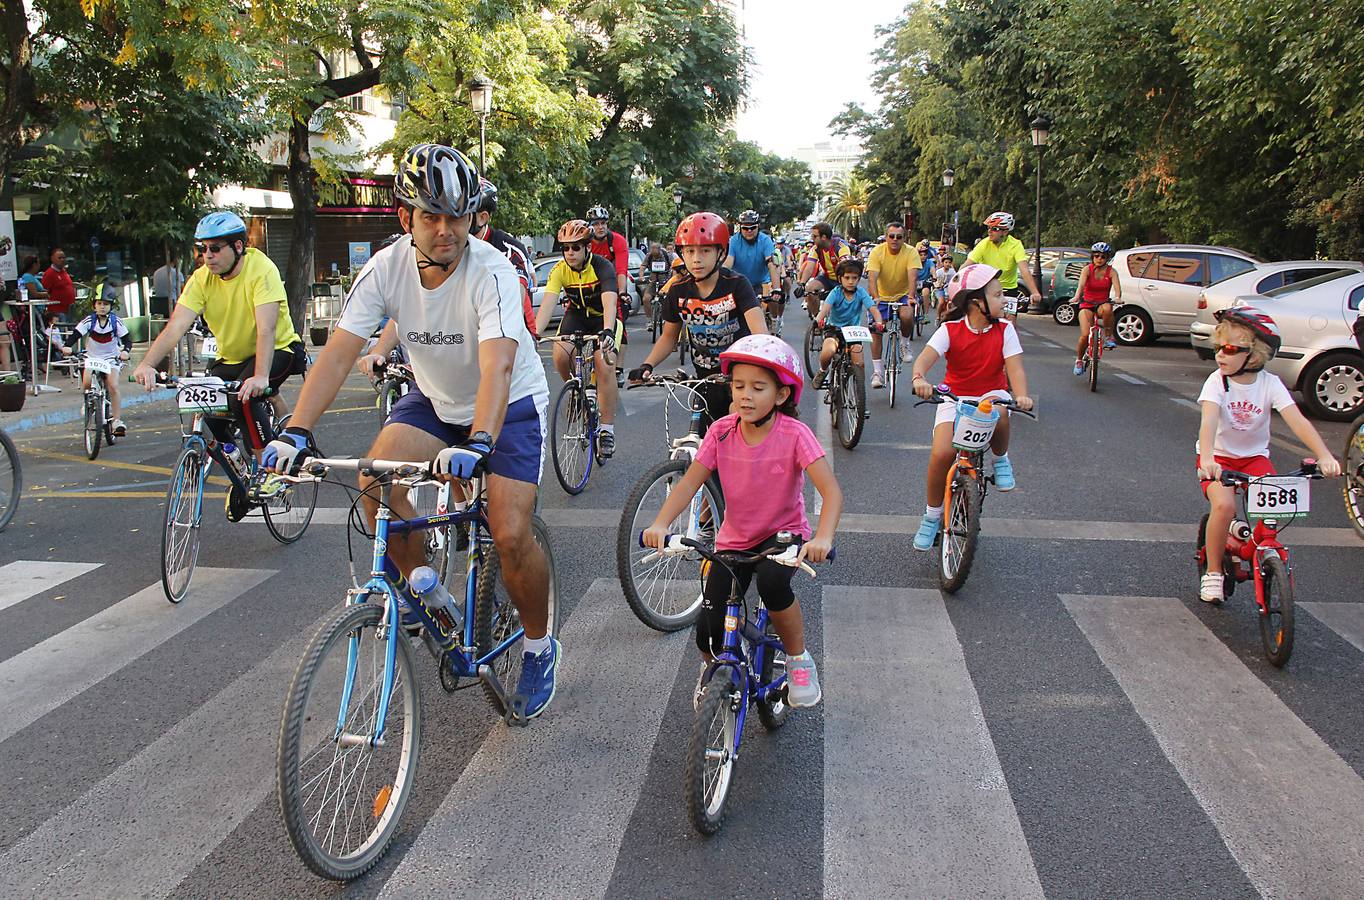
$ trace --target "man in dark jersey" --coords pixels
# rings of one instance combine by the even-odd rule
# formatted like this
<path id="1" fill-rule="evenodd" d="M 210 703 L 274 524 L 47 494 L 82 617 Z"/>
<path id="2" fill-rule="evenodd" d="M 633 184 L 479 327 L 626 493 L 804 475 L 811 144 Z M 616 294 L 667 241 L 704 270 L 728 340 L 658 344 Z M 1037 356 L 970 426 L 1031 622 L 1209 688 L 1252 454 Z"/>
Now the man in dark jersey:
<path id="1" fill-rule="evenodd" d="M 723 218 L 711 212 L 700 212 L 687 216 L 679 226 L 676 235 L 676 246 L 686 266 L 686 274 L 673 280 L 663 293 L 663 330 L 645 362 L 629 374 L 632 381 L 641 382 L 673 351 L 682 328 L 688 329 L 697 376 L 703 377 L 719 372 L 719 355 L 741 336 L 766 333 L 761 305 L 747 277 L 720 266 L 728 249 L 730 231 Z M 730 394 L 726 384 L 711 384 L 704 391 L 709 422 L 729 413 Z"/>

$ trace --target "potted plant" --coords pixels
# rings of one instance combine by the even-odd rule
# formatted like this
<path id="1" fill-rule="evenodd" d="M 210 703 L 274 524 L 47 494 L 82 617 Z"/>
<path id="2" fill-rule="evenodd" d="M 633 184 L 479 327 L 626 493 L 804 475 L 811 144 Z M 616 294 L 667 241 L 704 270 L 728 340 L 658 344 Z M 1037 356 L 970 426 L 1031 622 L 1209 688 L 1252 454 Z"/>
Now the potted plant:
<path id="1" fill-rule="evenodd" d="M 10 373 L 0 378 L 0 411 L 7 412 L 17 412 L 22 410 L 26 396 L 25 385 L 18 373 Z"/>

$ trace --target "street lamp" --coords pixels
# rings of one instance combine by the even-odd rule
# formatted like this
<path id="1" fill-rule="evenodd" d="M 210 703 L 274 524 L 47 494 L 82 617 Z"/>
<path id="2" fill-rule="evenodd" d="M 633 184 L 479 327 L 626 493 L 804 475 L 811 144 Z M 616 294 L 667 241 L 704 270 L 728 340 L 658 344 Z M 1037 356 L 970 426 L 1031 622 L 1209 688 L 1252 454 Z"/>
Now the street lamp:
<path id="1" fill-rule="evenodd" d="M 1034 278 L 1039 294 L 1041 289 L 1041 236 L 1042 214 L 1042 163 L 1045 149 L 1048 143 L 1052 121 L 1043 114 L 1039 114 L 1030 124 L 1031 142 L 1038 152 L 1038 158 L 1036 172 L 1036 189 L 1034 259 Z M 1040 303 L 1030 304 L 1031 312 L 1040 312 Z"/>
<path id="2" fill-rule="evenodd" d="M 912 229 L 912 201 L 910 197 L 906 196 L 903 201 L 902 205 L 904 225 L 907 233 Z"/>
<path id="3" fill-rule="evenodd" d="M 467 84 L 467 88 L 469 92 L 471 108 L 480 119 L 480 172 L 486 174 L 485 156 L 486 150 L 486 120 L 493 107 L 494 82 L 482 76 L 477 76 Z"/>
<path id="4" fill-rule="evenodd" d="M 676 218 L 679 226 L 681 222 L 681 215 L 680 210 L 683 198 L 683 195 L 680 188 L 675 188 L 672 193 L 672 197 L 675 207 Z"/>
<path id="5" fill-rule="evenodd" d="M 947 226 L 952 225 L 951 214 L 950 188 L 954 185 L 955 173 L 952 168 L 947 167 L 942 174 L 942 183 L 945 189 L 945 219 L 944 224 Z M 951 229 L 952 244 L 955 248 L 956 240 L 955 227 Z M 944 231 L 945 236 L 948 230 L 945 226 Z"/>

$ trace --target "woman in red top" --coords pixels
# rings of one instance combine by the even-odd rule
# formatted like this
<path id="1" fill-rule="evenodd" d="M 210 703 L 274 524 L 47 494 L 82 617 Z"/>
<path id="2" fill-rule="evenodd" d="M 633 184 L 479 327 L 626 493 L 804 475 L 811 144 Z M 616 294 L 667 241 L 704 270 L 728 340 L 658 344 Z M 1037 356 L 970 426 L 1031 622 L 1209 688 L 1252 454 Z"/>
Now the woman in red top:
<path id="1" fill-rule="evenodd" d="M 1071 302 L 1079 308 L 1079 338 L 1077 344 L 1074 374 L 1078 377 L 1085 372 L 1084 353 L 1096 311 L 1102 318 L 1105 334 L 1105 349 L 1113 349 L 1116 345 L 1114 338 L 1114 309 L 1109 297 L 1121 304 L 1121 288 L 1117 273 L 1110 264 L 1113 253 L 1112 246 L 1105 242 L 1098 242 L 1091 246 L 1092 262 L 1083 269 L 1076 292 Z"/>

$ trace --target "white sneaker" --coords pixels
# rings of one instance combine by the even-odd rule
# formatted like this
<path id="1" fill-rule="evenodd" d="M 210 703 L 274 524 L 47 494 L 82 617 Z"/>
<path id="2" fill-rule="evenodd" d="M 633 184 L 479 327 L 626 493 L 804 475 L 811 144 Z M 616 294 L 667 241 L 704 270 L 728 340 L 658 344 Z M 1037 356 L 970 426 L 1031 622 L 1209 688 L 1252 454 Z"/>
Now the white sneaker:
<path id="1" fill-rule="evenodd" d="M 874 389 L 882 389 L 884 386 L 884 381 L 882 375 L 874 373 L 871 380 L 871 387 Z"/>
<path id="2" fill-rule="evenodd" d="M 1224 600 L 1223 584 L 1224 577 L 1222 573 L 1210 572 L 1201 577 L 1199 598 L 1205 603 L 1219 604 Z"/>
<path id="3" fill-rule="evenodd" d="M 902 338 L 901 347 L 901 363 L 910 363 L 913 359 L 913 351 L 908 341 Z"/>
<path id="4" fill-rule="evenodd" d="M 786 662 L 787 686 L 787 701 L 794 708 L 806 708 L 816 706 L 823 699 L 815 664 L 808 650 L 799 656 L 789 657 Z"/>

